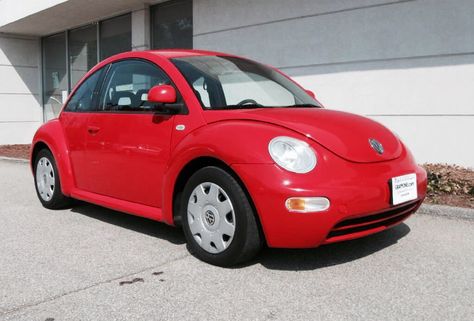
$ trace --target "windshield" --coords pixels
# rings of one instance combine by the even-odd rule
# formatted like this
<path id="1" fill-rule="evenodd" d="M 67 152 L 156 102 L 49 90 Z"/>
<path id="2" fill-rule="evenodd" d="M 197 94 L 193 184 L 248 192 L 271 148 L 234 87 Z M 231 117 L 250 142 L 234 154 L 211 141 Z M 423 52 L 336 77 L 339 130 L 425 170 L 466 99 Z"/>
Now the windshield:
<path id="1" fill-rule="evenodd" d="M 196 56 L 190 57 L 175 58 L 171 60 L 184 76 L 194 91 L 202 106 L 206 109 L 228 109 L 274 107 L 320 107 L 320 105 L 301 88 L 282 74 L 264 65 L 240 58 L 224 56 Z"/>

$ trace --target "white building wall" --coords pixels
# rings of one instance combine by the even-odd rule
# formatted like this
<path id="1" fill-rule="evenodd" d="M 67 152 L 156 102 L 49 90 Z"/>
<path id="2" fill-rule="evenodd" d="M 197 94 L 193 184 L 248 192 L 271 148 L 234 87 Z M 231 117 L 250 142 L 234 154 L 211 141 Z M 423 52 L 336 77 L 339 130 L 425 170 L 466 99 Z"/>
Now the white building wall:
<path id="1" fill-rule="evenodd" d="M 194 47 L 224 51 L 246 56 L 276 66 L 292 76 L 307 88 L 313 90 L 324 105 L 329 108 L 343 110 L 366 115 L 385 124 L 399 134 L 413 152 L 419 162 L 445 162 L 474 167 L 474 55 L 474 6 L 472 0 L 410 0 L 406 1 L 372 0 L 194 0 Z"/>
<path id="2" fill-rule="evenodd" d="M 30 143 L 35 131 L 42 122 L 43 116 L 40 101 L 40 44 L 39 39 L 13 36 L 0 34 L 0 144 L 7 144 Z"/>

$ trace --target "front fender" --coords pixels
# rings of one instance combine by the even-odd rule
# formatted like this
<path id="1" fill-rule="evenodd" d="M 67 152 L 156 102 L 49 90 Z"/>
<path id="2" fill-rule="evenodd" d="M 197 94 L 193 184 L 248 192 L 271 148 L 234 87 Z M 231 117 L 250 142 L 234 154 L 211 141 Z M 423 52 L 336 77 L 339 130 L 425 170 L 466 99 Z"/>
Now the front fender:
<path id="1" fill-rule="evenodd" d="M 273 137 L 284 135 L 304 138 L 298 133 L 277 125 L 257 121 L 239 120 L 229 120 L 206 125 L 190 133 L 181 140 L 174 148 L 171 152 L 171 156 L 164 179 L 163 198 L 163 217 L 166 223 L 173 224 L 173 193 L 177 179 L 181 171 L 187 164 L 196 159 L 202 157 L 209 157 L 217 159 L 228 165 L 229 167 L 235 164 L 274 164 L 268 152 L 268 144 Z M 240 176 L 238 172 L 236 174 Z"/>
<path id="2" fill-rule="evenodd" d="M 69 196 L 74 187 L 73 174 L 68 150 L 62 126 L 58 119 L 53 119 L 40 127 L 35 134 L 32 143 L 32 151 L 34 151 L 36 146 L 41 143 L 45 144 L 51 151 L 55 159 L 58 170 L 61 183 L 61 189 L 63 194 Z M 32 152 L 30 159 L 32 170 L 34 161 Z"/>

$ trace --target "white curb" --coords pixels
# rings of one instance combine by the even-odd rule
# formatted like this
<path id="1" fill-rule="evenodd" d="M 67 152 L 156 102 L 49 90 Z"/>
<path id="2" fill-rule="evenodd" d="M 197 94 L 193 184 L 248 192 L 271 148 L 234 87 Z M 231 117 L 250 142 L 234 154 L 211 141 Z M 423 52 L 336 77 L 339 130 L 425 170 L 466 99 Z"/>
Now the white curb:
<path id="1" fill-rule="evenodd" d="M 472 220 L 474 221 L 474 209 L 466 208 L 455 207 L 443 205 L 424 204 L 418 209 L 417 214 L 421 214 L 428 215 L 444 217 L 457 219 Z"/>

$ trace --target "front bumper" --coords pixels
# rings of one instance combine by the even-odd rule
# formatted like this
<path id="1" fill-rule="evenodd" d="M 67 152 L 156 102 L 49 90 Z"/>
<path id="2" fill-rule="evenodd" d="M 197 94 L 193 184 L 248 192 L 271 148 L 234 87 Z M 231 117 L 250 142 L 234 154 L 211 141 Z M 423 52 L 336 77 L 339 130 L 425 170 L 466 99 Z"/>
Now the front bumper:
<path id="1" fill-rule="evenodd" d="M 400 223 L 417 210 L 426 195 L 426 172 L 416 164 L 406 148 L 397 160 L 374 163 L 353 163 L 342 159 L 328 151 L 319 149 L 317 167 L 309 174 L 297 174 L 286 171 L 274 164 L 235 164 L 231 166 L 242 180 L 249 192 L 258 213 L 268 246 L 284 248 L 307 248 L 316 247 L 322 244 L 352 239 L 379 232 Z M 418 188 L 418 199 L 395 206 L 390 205 L 390 193 L 389 178 L 416 172 Z M 290 213 L 285 206 L 285 201 L 290 197 L 314 197 L 319 196 L 329 198 L 331 205 L 327 211 L 314 213 Z"/>

